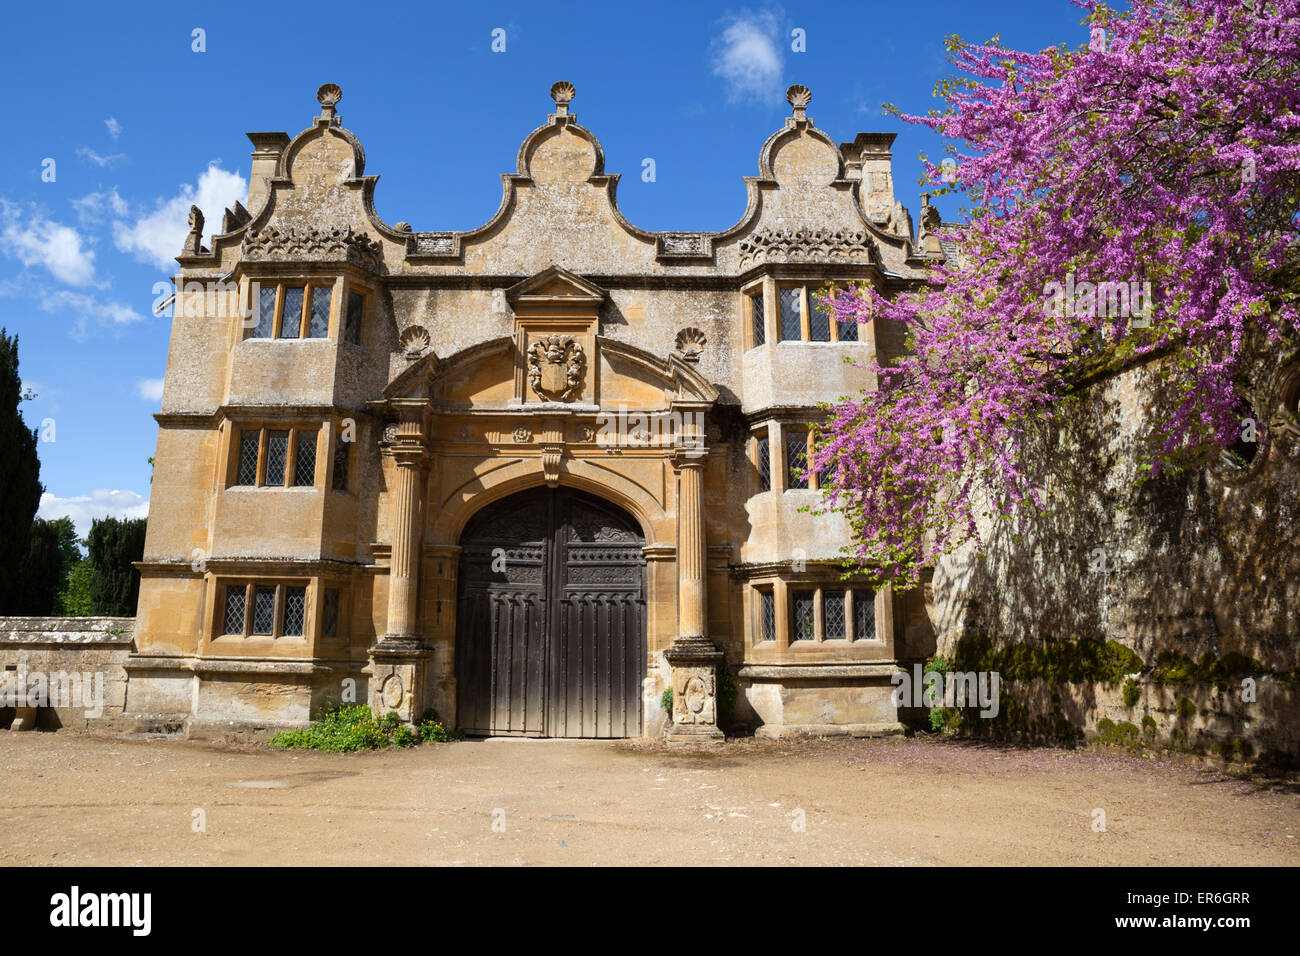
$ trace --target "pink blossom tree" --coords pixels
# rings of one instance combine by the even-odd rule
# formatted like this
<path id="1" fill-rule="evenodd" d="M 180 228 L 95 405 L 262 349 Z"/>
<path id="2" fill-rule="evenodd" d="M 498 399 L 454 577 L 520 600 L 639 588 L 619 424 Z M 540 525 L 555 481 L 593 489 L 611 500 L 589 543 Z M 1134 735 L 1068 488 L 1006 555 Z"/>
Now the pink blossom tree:
<path id="1" fill-rule="evenodd" d="M 1044 504 L 1042 479 L 1025 451 L 1060 424 L 1064 402 L 1102 372 L 1148 362 L 1173 402 L 1150 420 L 1141 467 L 1149 474 L 1203 464 L 1241 436 L 1241 384 L 1253 348 L 1278 346 L 1297 329 L 1297 216 L 1300 188 L 1300 0 L 1152 0 L 1124 14 L 1084 1 L 1089 43 L 1031 53 L 949 39 L 950 61 L 965 75 L 935 89 L 946 109 L 901 118 L 945 136 L 957 173 L 925 163 L 937 193 L 958 190 L 968 204 L 959 228 L 940 235 L 958 242 L 961 262 L 939 264 L 921 289 L 889 300 L 868 284 L 827 293 L 818 303 L 839 321 L 901 322 L 908 352 L 892 362 L 874 362 L 880 387 L 833 407 L 809 464 L 829 480 L 828 505 L 847 514 L 855 533 L 855 563 L 910 584 L 938 557 L 978 538 L 977 518 L 986 513 L 1021 523 Z"/>

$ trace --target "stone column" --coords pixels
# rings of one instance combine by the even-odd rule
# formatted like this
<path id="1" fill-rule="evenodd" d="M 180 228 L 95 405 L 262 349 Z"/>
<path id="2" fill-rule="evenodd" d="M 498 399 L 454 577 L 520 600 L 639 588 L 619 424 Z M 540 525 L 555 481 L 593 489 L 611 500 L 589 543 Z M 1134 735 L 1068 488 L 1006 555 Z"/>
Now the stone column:
<path id="1" fill-rule="evenodd" d="M 414 636 L 421 544 L 420 523 L 424 452 L 422 443 L 405 442 L 394 445 L 392 451 L 397 470 L 397 482 L 392 530 L 387 631 L 384 640 Z"/>
<path id="2" fill-rule="evenodd" d="M 673 460 L 679 480 L 677 504 L 678 635 L 664 655 L 672 671 L 673 720 L 664 733 L 670 744 L 695 744 L 719 742 L 724 738 L 717 721 L 717 669 L 725 657 L 707 637 L 707 546 L 704 521 L 703 472 L 707 454 L 699 443 L 689 448 L 679 448 Z"/>
<path id="3" fill-rule="evenodd" d="M 387 631 L 371 648 L 370 706 L 377 716 L 395 710 L 406 724 L 417 723 L 428 703 L 429 686 L 428 669 L 432 652 L 417 630 L 417 603 L 423 546 L 423 495 L 426 471 L 427 449 L 423 425 L 424 402 L 401 403 L 397 408 L 400 418 L 390 449 L 397 472 L 393 500 L 392 536 L 389 574 Z"/>

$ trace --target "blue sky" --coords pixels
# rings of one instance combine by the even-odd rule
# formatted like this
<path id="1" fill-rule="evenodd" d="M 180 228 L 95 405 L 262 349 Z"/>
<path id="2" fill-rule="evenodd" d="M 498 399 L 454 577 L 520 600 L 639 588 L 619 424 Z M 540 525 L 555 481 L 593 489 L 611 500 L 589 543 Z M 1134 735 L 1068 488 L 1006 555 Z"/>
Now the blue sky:
<path id="1" fill-rule="evenodd" d="M 947 34 L 1029 48 L 1086 43 L 1081 10 L 1064 0 L 972 3 L 716 4 L 334 4 L 11 4 L 0 37 L 0 72 L 7 92 L 5 147 L 0 152 L 0 324 L 19 334 L 23 382 L 39 396 L 22 407 L 29 426 L 45 425 L 40 451 L 44 517 L 71 514 L 84 534 L 93 515 L 145 515 L 170 320 L 151 315 L 156 285 L 172 275 L 192 201 L 203 207 L 211 232 L 226 205 L 246 197 L 251 131 L 300 132 L 319 109 L 313 93 L 325 81 L 343 87 L 339 115 L 367 149 L 367 173 L 379 174 L 376 209 L 388 222 L 409 221 L 416 230 L 470 229 L 491 217 L 522 138 L 553 109 L 547 90 L 559 78 L 576 84 L 573 112 L 604 144 L 607 172 L 624 174 L 617 194 L 626 216 L 641 228 L 718 230 L 735 223 L 745 206 L 742 176 L 755 174 L 760 145 L 789 112 L 782 91 L 796 81 L 814 92 L 808 115 L 839 142 L 861 131 L 895 131 L 896 191 L 916 216 L 920 152 L 943 155 L 934 136 L 881 115 L 886 100 L 915 113 L 932 109 L 934 84 L 948 71 L 942 42 Z M 641 180 L 645 158 L 655 159 L 655 182 Z M 495 29 L 505 30 L 505 52 L 492 51 Z M 946 219 L 957 215 L 956 200 L 939 202 Z M 804 31 L 806 51 L 793 51 L 795 29 Z M 203 29 L 204 52 L 195 52 L 194 29 Z"/>

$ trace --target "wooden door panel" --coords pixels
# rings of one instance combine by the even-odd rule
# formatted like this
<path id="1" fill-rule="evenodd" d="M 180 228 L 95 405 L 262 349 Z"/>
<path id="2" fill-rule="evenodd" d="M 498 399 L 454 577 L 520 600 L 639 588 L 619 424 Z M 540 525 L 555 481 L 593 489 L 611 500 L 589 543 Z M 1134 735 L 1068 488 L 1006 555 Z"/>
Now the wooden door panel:
<path id="1" fill-rule="evenodd" d="M 626 514 L 595 497 L 564 489 L 542 489 L 507 498 L 476 516 L 463 534 L 456 651 L 460 726 L 468 733 L 610 738 L 640 734 L 641 723 L 640 689 L 645 667 L 644 606 L 644 542 L 636 525 Z"/>

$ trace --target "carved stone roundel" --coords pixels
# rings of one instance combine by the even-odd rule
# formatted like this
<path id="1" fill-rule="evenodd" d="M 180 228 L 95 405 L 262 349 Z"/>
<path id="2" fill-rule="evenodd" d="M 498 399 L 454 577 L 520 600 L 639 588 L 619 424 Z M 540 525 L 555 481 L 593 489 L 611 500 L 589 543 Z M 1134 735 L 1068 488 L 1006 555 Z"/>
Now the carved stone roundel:
<path id="1" fill-rule="evenodd" d="M 401 677 L 396 674 L 391 674 L 384 680 L 381 690 L 381 698 L 385 706 L 391 710 L 396 710 L 402 703 L 404 691 Z"/>

